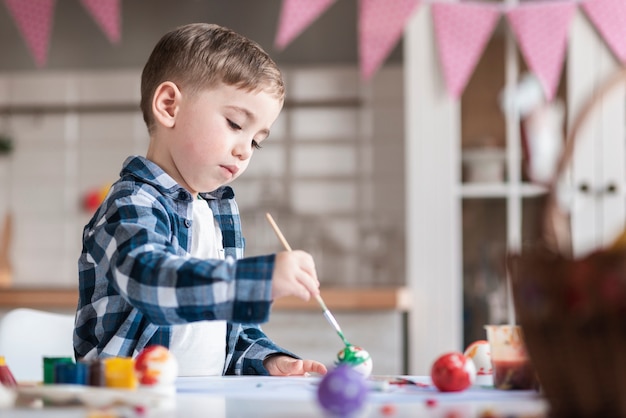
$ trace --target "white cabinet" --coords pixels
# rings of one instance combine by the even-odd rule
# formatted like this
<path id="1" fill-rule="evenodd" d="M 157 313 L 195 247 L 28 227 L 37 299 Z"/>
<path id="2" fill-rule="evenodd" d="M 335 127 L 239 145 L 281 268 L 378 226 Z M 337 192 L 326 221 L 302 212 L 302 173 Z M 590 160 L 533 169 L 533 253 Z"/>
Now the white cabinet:
<path id="1" fill-rule="evenodd" d="M 503 115 L 497 110 L 498 92 L 505 84 L 515 85 L 524 67 L 505 24 L 496 31 L 494 38 L 500 37 L 500 60 L 489 68 L 502 68 L 503 75 L 491 74 L 488 83 L 500 83 L 488 98 L 457 101 L 447 95 L 439 66 L 429 6 L 420 8 L 407 27 L 404 43 L 406 144 L 407 281 L 415 305 L 410 317 L 410 373 L 427 374 L 435 358 L 448 350 L 463 350 L 468 342 L 485 336 L 482 326 L 486 323 L 509 321 L 505 258 L 507 251 L 516 251 L 538 237 L 545 189 L 528 182 L 523 169 L 519 122 L 515 115 Z M 623 89 L 610 96 L 590 121 L 580 138 L 572 166 L 564 180 L 573 204 L 572 234 L 576 251 L 580 253 L 612 239 L 623 225 L 626 201 L 624 197 L 625 165 L 625 95 Z M 585 99 L 618 66 L 606 46 L 579 11 L 571 27 L 567 64 L 561 83 L 561 96 L 567 97 L 568 115 L 576 113 Z M 478 176 L 478 182 L 467 182 L 462 169 L 469 141 L 467 125 L 476 121 L 468 114 L 480 107 L 494 106 L 490 121 L 478 129 L 491 130 L 499 124 L 501 137 L 495 140 L 504 152 L 503 181 L 486 182 Z M 472 78 L 480 77 L 480 64 Z M 489 91 L 483 87 L 483 97 Z"/>
<path id="2" fill-rule="evenodd" d="M 576 254 L 583 254 L 593 249 L 611 242 L 623 227 L 626 216 L 626 171 L 626 124 L 624 120 L 626 115 L 626 82 L 616 87 L 590 114 L 576 139 L 575 153 L 573 158 L 571 177 L 572 213 L 571 217 L 573 245 Z M 620 67 L 618 63 L 594 28 L 579 13 L 573 23 L 570 40 L 567 65 L 568 79 L 568 114 L 572 117 L 580 112 L 581 108 L 592 93 L 597 91 Z"/>

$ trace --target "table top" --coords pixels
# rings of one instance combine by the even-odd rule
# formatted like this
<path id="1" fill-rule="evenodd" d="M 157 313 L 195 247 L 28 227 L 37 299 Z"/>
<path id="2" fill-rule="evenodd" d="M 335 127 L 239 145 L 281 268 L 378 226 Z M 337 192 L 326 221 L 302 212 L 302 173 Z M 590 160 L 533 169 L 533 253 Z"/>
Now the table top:
<path id="1" fill-rule="evenodd" d="M 2 418 L 49 418 L 53 417 L 64 418 L 101 418 L 107 412 L 106 418 L 115 417 L 164 417 L 204 417 L 223 418 L 246 417 L 290 417 L 326 417 L 317 400 L 317 388 L 321 377 L 286 377 L 229 376 L 217 377 L 180 378 L 176 381 L 175 394 L 158 404 L 150 404 L 138 409 L 129 404 L 106 408 L 87 405 L 63 406 L 55 405 L 21 406 L 0 410 Z M 354 416 L 359 418 L 408 417 L 465 418 L 475 417 L 482 418 L 508 417 L 537 418 L 546 416 L 547 405 L 536 391 L 503 391 L 490 387 L 474 386 L 462 392 L 442 393 L 432 386 L 429 378 L 416 376 L 389 377 L 375 376 L 367 381 L 368 388 L 366 405 Z"/>

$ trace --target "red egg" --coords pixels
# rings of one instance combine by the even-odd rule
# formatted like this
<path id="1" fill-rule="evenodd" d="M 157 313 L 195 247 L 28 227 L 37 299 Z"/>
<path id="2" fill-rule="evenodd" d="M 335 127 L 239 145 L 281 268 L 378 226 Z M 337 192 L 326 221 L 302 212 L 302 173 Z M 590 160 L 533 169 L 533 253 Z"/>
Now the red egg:
<path id="1" fill-rule="evenodd" d="M 442 392 L 448 392 L 463 391 L 472 385 L 476 377 L 476 368 L 472 360 L 459 352 L 451 352 L 441 355 L 434 363 L 431 370 L 431 378 L 434 385 Z"/>

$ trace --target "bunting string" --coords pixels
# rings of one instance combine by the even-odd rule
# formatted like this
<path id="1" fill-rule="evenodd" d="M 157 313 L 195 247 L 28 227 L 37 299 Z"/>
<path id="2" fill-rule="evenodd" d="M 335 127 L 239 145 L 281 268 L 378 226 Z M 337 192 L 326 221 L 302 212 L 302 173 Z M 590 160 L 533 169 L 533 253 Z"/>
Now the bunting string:
<path id="1" fill-rule="evenodd" d="M 448 93 L 456 100 L 460 97 L 483 52 L 499 19 L 503 16 L 509 25 L 528 68 L 540 79 L 545 98 L 549 101 L 553 99 L 560 80 L 569 37 L 569 28 L 576 9 L 580 8 L 587 16 L 621 64 L 626 64 L 626 0 L 537 0 L 532 2 L 502 3 L 471 1 L 415 0 L 409 9 L 406 0 L 358 0 L 359 59 L 362 80 L 367 81 L 375 74 L 402 35 L 412 13 L 422 6 L 429 6 L 433 22 L 438 54 Z M 320 8 L 315 4 L 329 0 L 283 0 L 283 6 L 291 2 L 299 2 L 311 8 Z M 285 28 L 278 26 L 278 37 Z M 300 26 L 297 33 L 301 33 L 307 28 Z"/>
<path id="2" fill-rule="evenodd" d="M 536 0 L 531 2 L 499 3 L 480 1 L 428 0 L 357 0 L 358 49 L 360 73 L 363 81 L 368 81 L 373 77 L 403 35 L 405 28 L 413 14 L 422 7 L 428 7 L 433 20 L 434 36 L 442 72 L 448 93 L 456 100 L 461 96 L 499 20 L 504 18 L 528 67 L 540 81 L 547 100 L 553 100 L 560 80 L 569 37 L 569 30 L 575 11 L 580 10 L 604 41 L 619 63 L 626 66 L 626 0 Z M 32 56 L 37 67 L 45 67 L 52 33 L 56 0 L 4 0 L 5 5 Z M 275 39 L 275 48 L 284 50 L 323 14 L 329 12 L 338 0 L 282 0 Z M 121 42 L 121 0 L 79 0 L 87 12 L 112 45 Z"/>

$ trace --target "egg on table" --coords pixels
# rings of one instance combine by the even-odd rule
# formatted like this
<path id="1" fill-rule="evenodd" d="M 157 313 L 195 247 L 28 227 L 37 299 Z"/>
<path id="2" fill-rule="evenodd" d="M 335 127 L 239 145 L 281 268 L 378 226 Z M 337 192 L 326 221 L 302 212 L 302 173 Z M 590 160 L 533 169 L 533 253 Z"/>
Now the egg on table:
<path id="1" fill-rule="evenodd" d="M 368 377 L 371 375 L 373 367 L 373 363 L 369 353 L 361 347 L 349 344 L 337 353 L 337 358 L 336 365 L 346 365 L 359 373 L 364 377 Z"/>
<path id="2" fill-rule="evenodd" d="M 319 384 L 317 392 L 317 398 L 320 406 L 332 417 L 345 417 L 352 416 L 361 409 L 364 405 L 368 395 L 368 390 L 365 378 L 351 367 L 344 364 L 340 364 L 335 368 L 329 371 L 322 379 Z"/>
<path id="3" fill-rule="evenodd" d="M 485 340 L 479 340 L 469 344 L 464 353 L 464 355 L 470 358 L 475 364 L 477 375 L 476 383 L 479 385 L 493 385 L 493 370 L 491 358 L 491 352 L 489 343 Z"/>
<path id="4" fill-rule="evenodd" d="M 473 384 L 476 378 L 476 369 L 473 361 L 460 352 L 450 352 L 442 355 L 436 359 L 431 368 L 431 378 L 433 383 L 438 390 L 442 392 L 459 392 L 465 390 Z"/>
<path id="5" fill-rule="evenodd" d="M 135 359 L 135 372 L 140 384 L 149 386 L 160 385 L 172 385 L 178 374 L 178 364 L 174 356 L 166 347 L 159 345 L 151 345 L 144 348 Z"/>

